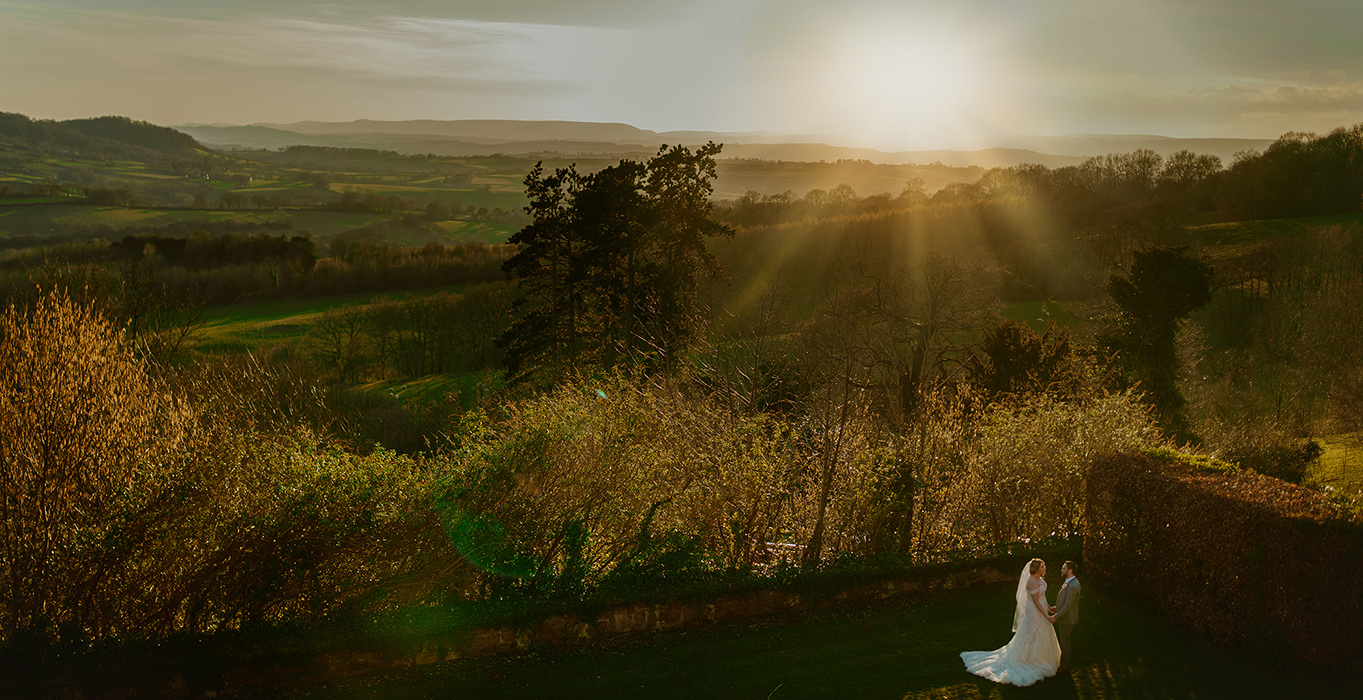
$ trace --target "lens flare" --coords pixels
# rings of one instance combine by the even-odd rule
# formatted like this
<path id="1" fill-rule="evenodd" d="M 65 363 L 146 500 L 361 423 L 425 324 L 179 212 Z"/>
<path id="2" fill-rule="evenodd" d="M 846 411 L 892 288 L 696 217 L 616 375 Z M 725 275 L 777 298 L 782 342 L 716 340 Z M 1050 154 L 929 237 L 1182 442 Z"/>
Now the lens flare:
<path id="1" fill-rule="evenodd" d="M 442 502 L 438 509 L 447 536 L 451 543 L 470 564 L 486 572 L 509 578 L 527 578 L 535 572 L 534 560 L 517 550 L 516 544 L 498 521 L 488 516 L 474 514 Z"/>

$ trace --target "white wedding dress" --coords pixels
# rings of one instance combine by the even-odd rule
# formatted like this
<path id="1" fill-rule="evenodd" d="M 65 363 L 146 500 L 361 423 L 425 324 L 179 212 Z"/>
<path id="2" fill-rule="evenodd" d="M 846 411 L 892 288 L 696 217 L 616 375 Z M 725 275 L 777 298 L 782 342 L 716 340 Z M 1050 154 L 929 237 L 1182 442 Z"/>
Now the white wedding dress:
<path id="1" fill-rule="evenodd" d="M 1054 627 L 1033 602 L 1026 587 L 1029 576 L 1028 568 L 1024 568 L 1015 597 L 1017 604 L 1014 625 L 1014 637 L 1003 647 L 993 651 L 972 651 L 960 653 L 968 671 L 993 681 L 1021 686 L 1028 686 L 1057 673 L 1061 652 Z M 1041 603 L 1045 605 L 1047 585 L 1043 578 L 1040 582 Z"/>

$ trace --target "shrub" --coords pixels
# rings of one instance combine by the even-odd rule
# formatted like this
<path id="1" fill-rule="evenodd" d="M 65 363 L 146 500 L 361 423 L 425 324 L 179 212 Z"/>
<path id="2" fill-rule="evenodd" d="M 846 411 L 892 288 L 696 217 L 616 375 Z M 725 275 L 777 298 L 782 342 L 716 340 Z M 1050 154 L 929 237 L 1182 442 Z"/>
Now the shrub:
<path id="1" fill-rule="evenodd" d="M 129 584 L 109 595 L 120 634 L 217 631 L 260 622 L 278 623 L 360 613 L 419 602 L 450 586 L 459 586 L 464 568 L 446 543 L 432 514 L 427 478 L 413 461 L 382 449 L 362 457 L 338 449 L 302 430 L 287 435 L 231 430 L 197 433 L 194 452 L 183 456 L 168 475 L 175 483 L 158 484 L 157 505 L 177 500 L 190 507 L 150 508 L 127 524 L 132 527 L 155 527 L 121 563 Z"/>
<path id="2" fill-rule="evenodd" d="M 75 305 L 59 293 L 47 293 L 26 311 L 11 307 L 0 321 L 0 491 L 0 641 L 12 647 L 24 640 L 80 645 L 93 640 L 224 630 L 254 623 L 314 619 L 334 613 L 370 611 L 426 599 L 432 591 L 461 587 L 466 567 L 449 548 L 433 515 L 429 474 L 416 462 L 382 450 L 364 457 L 342 452 L 295 425 L 311 411 L 306 393 L 251 364 L 222 365 L 213 372 L 190 369 L 172 385 L 158 380 L 132 352 L 127 337 L 88 306 Z"/>
<path id="3" fill-rule="evenodd" d="M 797 460 L 786 431 L 766 417 L 726 415 L 713 403 L 641 382 L 614 378 L 604 381 L 582 382 L 512 405 L 500 421 L 469 414 L 459 432 L 460 448 L 440 458 L 446 477 L 440 502 L 445 525 L 457 534 L 457 543 L 469 558 L 482 561 L 492 580 L 503 574 L 530 575 L 542 581 L 560 577 L 570 565 L 582 567 L 583 580 L 591 584 L 639 552 L 642 534 L 650 531 L 664 540 L 678 532 L 721 566 L 750 566 L 768 556 L 765 543 L 782 532 L 781 522 L 789 510 L 781 487 Z M 581 529 L 580 542 L 572 544 L 577 527 Z"/>
<path id="4" fill-rule="evenodd" d="M 1087 494 L 1088 527 L 1083 551 L 1091 575 L 1107 589 L 1150 604 L 1176 622 L 1220 642 L 1235 645 L 1278 659 L 1294 659 L 1355 674 L 1363 668 L 1363 603 L 1358 587 L 1363 578 L 1363 518 L 1319 492 L 1216 462 L 1197 465 L 1165 455 L 1124 454 L 1099 458 L 1090 469 Z"/>
<path id="5" fill-rule="evenodd" d="M 848 557 L 891 555 L 918 562 L 941 561 L 950 552 L 991 550 L 996 544 L 1067 536 L 1082 529 L 1083 469 L 1095 454 L 1151 446 L 1159 438 L 1148 410 L 1127 394 L 1061 402 L 1045 398 L 1015 409 L 998 408 L 969 417 L 965 402 L 933 399 L 921 430 L 904 437 L 876 427 L 864 410 L 835 429 L 843 433 L 836 444 L 816 413 L 794 419 L 741 412 L 691 386 L 614 377 L 571 384 L 510 406 L 500 420 L 469 413 L 454 439 L 458 448 L 432 460 L 444 480 L 439 501 L 444 524 L 462 553 L 485 572 L 479 595 L 516 589 L 518 594 L 609 586 L 656 565 L 684 578 L 699 569 L 760 571 L 797 560 L 813 538 L 823 504 L 823 552 L 810 566 Z"/>
<path id="6" fill-rule="evenodd" d="M 1152 447 L 1161 438 L 1150 411 L 1130 392 L 1062 402 L 1043 396 L 1014 409 L 999 408 L 984 416 L 978 435 L 968 447 L 960 473 L 945 486 L 945 498 L 951 505 L 941 526 L 955 532 L 958 548 L 988 547 L 997 543 L 1068 535 L 1084 531 L 1085 470 L 1097 455 Z"/>
<path id="7" fill-rule="evenodd" d="M 86 607 L 79 599 L 102 585 L 108 573 L 99 567 L 98 549 L 118 534 L 111 525 L 120 513 L 137 504 L 138 470 L 177 442 L 183 416 L 133 355 L 123 336 L 89 305 L 77 305 L 56 292 L 40 295 L 28 311 L 11 306 L 0 321 L 0 457 L 0 506 L 3 510 L 3 526 L 0 530 L 0 629 L 7 638 L 23 630 L 42 634 L 70 613 L 65 604 Z"/>

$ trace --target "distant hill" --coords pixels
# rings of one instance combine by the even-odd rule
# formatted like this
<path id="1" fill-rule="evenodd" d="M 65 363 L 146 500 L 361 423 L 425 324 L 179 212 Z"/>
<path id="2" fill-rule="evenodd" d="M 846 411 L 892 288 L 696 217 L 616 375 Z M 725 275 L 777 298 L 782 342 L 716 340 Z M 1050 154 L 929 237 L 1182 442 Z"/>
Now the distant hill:
<path id="1" fill-rule="evenodd" d="M 259 126 L 187 125 L 173 127 L 191 136 L 200 142 L 208 145 L 260 149 L 279 149 L 294 145 L 304 145 L 351 146 L 343 139 L 336 141 L 329 139 L 306 136 L 300 133 Z"/>
<path id="2" fill-rule="evenodd" d="M 872 149 L 833 146 L 819 143 L 775 143 L 771 144 L 726 144 L 723 153 L 724 157 L 807 162 L 850 160 L 863 160 L 884 164 L 939 164 L 957 167 L 1009 167 L 1024 163 L 1033 163 L 1055 168 L 1082 162 L 1082 157 L 1053 155 L 1028 150 L 997 148 L 964 151 L 946 149 L 942 150 L 889 152 Z"/>
<path id="3" fill-rule="evenodd" d="M 63 121 L 45 120 L 34 120 L 22 114 L 0 112 L 0 140 L 50 151 L 65 151 L 85 155 L 96 155 L 140 160 L 183 159 L 194 157 L 200 146 L 192 136 L 173 129 L 122 117 L 111 116 Z"/>
<path id="4" fill-rule="evenodd" d="M 292 145 L 327 146 L 389 150 L 410 154 L 430 153 L 447 156 L 534 155 L 556 154 L 581 157 L 645 157 L 653 155 L 661 143 L 697 145 L 713 140 L 726 144 L 721 158 L 744 158 L 809 162 L 847 160 L 866 160 L 881 164 L 939 163 L 960 167 L 1005 167 L 1022 163 L 1039 163 L 1053 168 L 1080 162 L 1082 158 L 1011 149 L 912 151 L 894 153 L 872 149 L 843 147 L 811 142 L 798 143 L 782 142 L 782 137 L 765 134 L 729 134 L 713 132 L 648 132 L 624 125 L 585 125 L 568 122 L 514 122 L 511 130 L 498 130 L 494 122 L 448 122 L 464 126 L 443 128 L 444 134 L 419 132 L 419 126 L 430 126 L 432 122 L 355 122 L 368 126 L 398 124 L 393 133 L 345 131 L 346 126 L 312 122 L 299 127 L 314 130 L 310 133 L 263 125 L 230 127 L 189 125 L 176 127 L 206 144 L 221 147 L 278 149 Z M 533 140 L 505 140 L 515 134 L 541 137 Z M 621 140 L 586 140 L 587 136 L 617 137 Z M 552 136 L 578 136 L 571 140 Z M 578 126 L 605 128 L 574 128 Z"/>
<path id="5" fill-rule="evenodd" d="M 351 122 L 323 122 L 309 121 L 290 124 L 258 124 L 257 126 L 311 135 L 338 134 L 376 134 L 434 136 L 488 144 L 524 141 L 586 141 L 620 143 L 641 143 L 653 140 L 657 134 L 625 124 L 557 121 L 483 120 L 458 120 L 454 121 L 424 120 L 392 121 L 359 120 Z"/>
<path id="6" fill-rule="evenodd" d="M 651 155 L 662 144 L 699 145 L 711 140 L 726 144 L 722 157 L 811 162 L 850 159 L 886 164 L 939 163 L 960 167 L 1008 167 L 1026 162 L 1055 167 L 1075 164 L 1088 157 L 1148 148 L 1164 156 L 1183 149 L 1216 155 L 1228 163 L 1238 151 L 1261 150 L 1272 141 L 1265 139 L 1177 138 L 1149 135 L 1124 135 L 1008 136 L 995 139 L 995 147 L 972 150 L 889 151 L 831 145 L 822 137 L 761 132 L 651 131 L 625 124 L 560 121 L 484 120 L 426 120 L 392 121 L 360 120 L 351 122 L 301 122 L 293 124 L 260 124 L 239 127 L 187 126 L 177 127 L 208 144 L 273 149 L 291 145 L 319 145 L 392 150 L 404 153 L 429 153 L 452 156 L 563 154 L 573 156 L 625 157 Z"/>
<path id="7" fill-rule="evenodd" d="M 651 155 L 657 150 L 657 144 L 569 140 L 503 141 L 469 140 L 435 134 L 337 133 L 309 134 L 256 125 L 232 127 L 212 126 L 177 126 L 202 142 L 216 147 L 258 149 L 277 149 L 295 145 L 388 150 L 406 154 L 435 154 L 445 156 L 486 156 L 494 154 L 516 155 L 558 153 L 569 155 L 584 155 L 617 157 Z"/>
<path id="8" fill-rule="evenodd" d="M 702 144 L 710 140 L 727 143 L 765 143 L 792 139 L 792 136 L 763 132 L 731 132 L 685 131 L 657 132 L 638 128 L 627 124 L 565 121 L 501 120 L 418 120 L 396 121 L 359 120 L 351 122 L 302 122 L 291 124 L 257 124 L 257 126 L 311 135 L 340 134 L 379 134 L 444 137 L 475 143 L 498 144 L 533 142 L 588 142 L 622 144 L 658 144 L 667 143 Z"/>
<path id="9" fill-rule="evenodd" d="M 1227 166 L 1231 163 L 1236 153 L 1244 151 L 1262 151 L 1272 143 L 1272 139 L 1218 138 L 1179 138 L 1150 135 L 1077 134 L 1061 136 L 1012 136 L 995 139 L 998 146 L 1048 153 L 1063 156 L 1090 156 L 1129 152 L 1141 149 L 1150 149 L 1163 156 L 1182 150 L 1219 156 Z"/>

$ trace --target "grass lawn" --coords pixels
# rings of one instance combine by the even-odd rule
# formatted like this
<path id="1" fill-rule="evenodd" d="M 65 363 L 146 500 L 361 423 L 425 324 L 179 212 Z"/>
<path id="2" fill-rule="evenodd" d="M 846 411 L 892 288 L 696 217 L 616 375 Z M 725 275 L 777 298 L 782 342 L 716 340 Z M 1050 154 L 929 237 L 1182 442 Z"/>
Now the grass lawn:
<path id="1" fill-rule="evenodd" d="M 403 700 L 421 698 L 756 698 L 760 699 L 827 698 L 952 700 L 1008 698 L 1110 700 L 1145 698 L 1318 698 L 1354 696 L 1357 688 L 1333 679 L 1277 668 L 1213 645 L 1096 594 L 1086 593 L 1081 621 L 1075 632 L 1076 665 L 1073 674 L 1048 679 L 1028 688 L 998 685 L 967 673 L 958 655 L 963 650 L 990 650 L 1004 645 L 1010 636 L 1013 583 L 977 587 L 904 602 L 826 612 L 781 621 L 677 632 L 575 652 L 545 652 L 518 657 L 459 660 L 352 680 L 271 697 Z"/>

